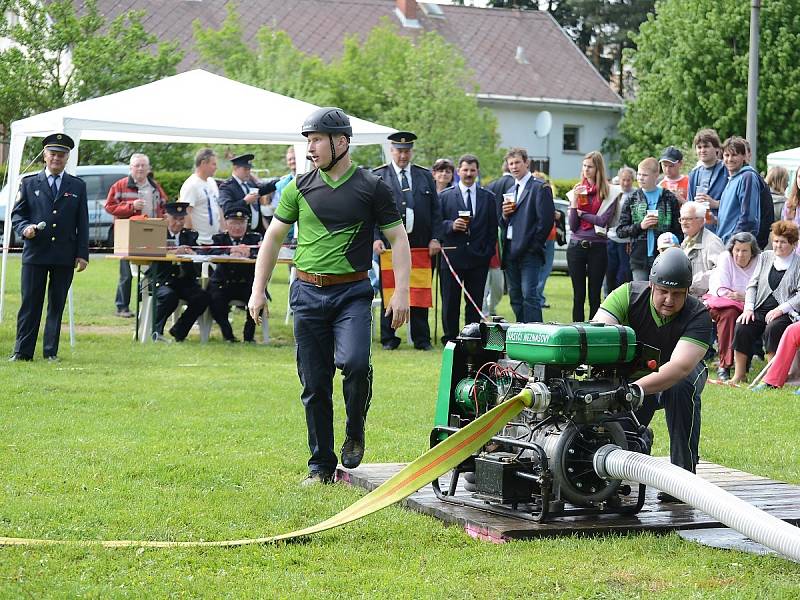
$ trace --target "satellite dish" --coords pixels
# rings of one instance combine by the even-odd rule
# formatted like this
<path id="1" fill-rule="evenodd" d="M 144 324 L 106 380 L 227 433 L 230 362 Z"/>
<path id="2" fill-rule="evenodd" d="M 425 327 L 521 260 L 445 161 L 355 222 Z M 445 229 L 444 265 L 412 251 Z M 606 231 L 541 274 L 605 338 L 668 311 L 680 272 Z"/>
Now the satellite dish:
<path id="1" fill-rule="evenodd" d="M 548 136 L 552 127 L 552 117 L 550 112 L 545 110 L 540 112 L 537 116 L 535 124 L 535 135 L 540 138 Z"/>

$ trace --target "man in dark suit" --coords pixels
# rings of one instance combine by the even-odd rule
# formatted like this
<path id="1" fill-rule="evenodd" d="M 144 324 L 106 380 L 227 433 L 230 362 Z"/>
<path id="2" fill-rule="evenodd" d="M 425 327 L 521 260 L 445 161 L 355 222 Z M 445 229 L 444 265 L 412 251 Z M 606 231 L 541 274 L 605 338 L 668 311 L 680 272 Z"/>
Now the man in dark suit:
<path id="1" fill-rule="evenodd" d="M 228 317 L 230 300 L 240 300 L 246 304 L 250 297 L 254 278 L 255 264 L 216 264 L 209 283 L 210 305 L 212 316 L 219 326 L 224 340 L 230 343 L 237 343 Z M 213 236 L 213 254 L 245 258 L 256 258 L 261 240 L 261 236 L 254 232 L 247 232 L 247 213 L 230 207 L 224 214 L 227 231 Z M 256 324 L 247 310 L 243 334 L 244 343 L 253 343 Z"/>
<path id="2" fill-rule="evenodd" d="M 465 154 L 458 161 L 459 184 L 443 190 L 440 196 L 443 221 L 443 242 L 446 247 L 455 247 L 446 253 L 454 270 L 477 306 L 481 306 L 490 261 L 495 252 L 498 222 L 497 207 L 494 195 L 488 190 L 475 184 L 479 169 L 479 159 L 473 155 Z M 443 261 L 441 271 L 443 344 L 458 336 L 461 295 L 461 287 Z M 465 297 L 465 323 L 480 322 L 480 315 L 477 308 Z"/>
<path id="3" fill-rule="evenodd" d="M 510 174 L 515 178 L 513 184 L 503 196 L 500 224 L 503 243 L 502 265 L 506 272 L 510 302 L 517 322 L 542 322 L 541 296 L 537 292 L 540 271 L 543 267 L 545 259 L 545 243 L 553 226 L 555 210 L 551 190 L 543 181 L 533 177 L 530 172 L 527 151 L 522 148 L 512 148 L 505 156 Z"/>
<path id="4" fill-rule="evenodd" d="M 17 235 L 24 239 L 21 275 L 21 288 L 22 300 L 17 319 L 17 336 L 11 361 L 29 361 L 33 359 L 46 290 L 48 299 L 43 349 L 44 359 L 53 361 L 57 360 L 61 324 L 64 307 L 75 269 L 80 272 L 87 267 L 89 258 L 88 239 L 88 212 L 86 186 L 82 180 L 64 172 L 70 151 L 74 148 L 74 141 L 62 132 L 47 136 L 43 141 L 44 169 L 38 173 L 24 178 L 21 184 L 17 203 L 12 212 L 12 224 Z"/>
<path id="5" fill-rule="evenodd" d="M 169 332 L 176 342 L 183 342 L 195 322 L 203 313 L 209 305 L 209 295 L 199 284 L 197 278 L 197 270 L 194 263 L 180 263 L 156 262 L 149 268 L 148 275 L 154 288 L 155 310 L 155 318 L 153 340 L 159 342 L 170 342 L 162 335 L 168 317 L 177 309 L 180 299 L 188 304 Z M 198 232 L 184 228 L 189 203 L 175 202 L 165 204 L 167 219 L 167 245 L 171 254 L 195 254 L 193 248 L 198 246 Z"/>
<path id="6" fill-rule="evenodd" d="M 263 235 L 265 229 L 264 218 L 271 219 L 273 210 L 267 196 L 275 191 L 276 187 L 274 182 L 257 184 L 251 174 L 253 154 L 244 154 L 231 159 L 232 167 L 232 176 L 223 182 L 219 187 L 219 203 L 224 213 L 229 210 L 238 210 L 244 212 L 248 217 L 248 229 Z"/>
<path id="7" fill-rule="evenodd" d="M 431 258 L 440 252 L 441 226 L 442 222 L 440 204 L 433 178 L 429 170 L 411 163 L 413 156 L 413 143 L 418 137 L 410 132 L 398 132 L 390 135 L 392 162 L 372 170 L 375 174 L 382 178 L 390 187 L 407 232 L 410 248 L 427 248 Z M 410 326 L 411 339 L 416 349 L 425 351 L 432 350 L 427 308 L 411 307 Z M 381 318 L 381 342 L 384 349 L 393 350 L 399 346 L 401 341 L 392 328 L 390 319 L 382 305 Z M 384 235 L 377 234 L 373 247 L 374 254 L 380 254 L 390 247 Z"/>

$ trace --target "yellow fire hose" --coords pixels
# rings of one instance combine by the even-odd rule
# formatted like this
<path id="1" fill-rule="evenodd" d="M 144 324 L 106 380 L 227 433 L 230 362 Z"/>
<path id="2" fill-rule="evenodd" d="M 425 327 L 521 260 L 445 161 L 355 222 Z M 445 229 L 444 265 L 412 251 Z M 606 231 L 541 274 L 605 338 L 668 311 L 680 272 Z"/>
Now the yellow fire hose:
<path id="1" fill-rule="evenodd" d="M 211 541 L 80 540 L 65 540 L 0 537 L 0 545 L 11 546 L 75 545 L 80 546 L 99 545 L 110 548 L 135 547 L 161 548 L 192 547 L 228 547 L 270 543 L 314 534 L 346 524 L 378 511 L 403 499 L 457 466 L 483 445 L 505 425 L 520 413 L 525 406 L 530 406 L 532 394 L 525 388 L 521 393 L 496 407 L 446 439 L 418 458 L 377 488 L 338 514 L 311 527 L 275 536 L 239 540 Z"/>

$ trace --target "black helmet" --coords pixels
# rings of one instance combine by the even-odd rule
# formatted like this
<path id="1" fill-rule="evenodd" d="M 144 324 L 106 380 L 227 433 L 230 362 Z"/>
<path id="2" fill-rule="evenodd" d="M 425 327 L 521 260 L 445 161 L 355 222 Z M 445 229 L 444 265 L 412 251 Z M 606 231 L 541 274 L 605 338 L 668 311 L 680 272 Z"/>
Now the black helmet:
<path id="1" fill-rule="evenodd" d="M 680 289 L 688 289 L 692 282 L 692 271 L 690 262 L 687 256 L 681 248 L 668 248 L 657 257 L 654 262 L 650 272 L 649 281 L 653 284 L 665 287 Z"/>
<path id="2" fill-rule="evenodd" d="M 335 107 L 322 107 L 311 113 L 305 120 L 303 124 L 301 133 L 306 137 L 312 132 L 334 134 L 345 134 L 348 138 L 352 137 L 352 128 L 348 117 L 343 110 Z"/>

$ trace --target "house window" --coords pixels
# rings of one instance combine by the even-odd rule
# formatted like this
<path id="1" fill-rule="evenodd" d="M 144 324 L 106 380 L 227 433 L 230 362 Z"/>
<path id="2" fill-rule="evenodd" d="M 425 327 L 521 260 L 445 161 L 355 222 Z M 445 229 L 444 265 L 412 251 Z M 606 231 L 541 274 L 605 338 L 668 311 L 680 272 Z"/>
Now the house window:
<path id="1" fill-rule="evenodd" d="M 563 151 L 579 152 L 579 136 L 580 128 L 579 126 L 565 125 L 563 128 Z"/>

